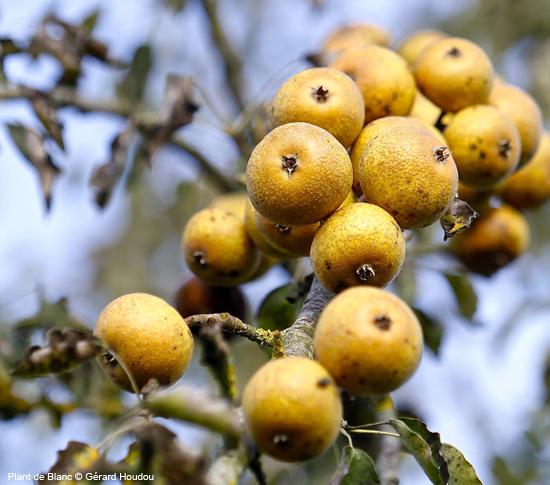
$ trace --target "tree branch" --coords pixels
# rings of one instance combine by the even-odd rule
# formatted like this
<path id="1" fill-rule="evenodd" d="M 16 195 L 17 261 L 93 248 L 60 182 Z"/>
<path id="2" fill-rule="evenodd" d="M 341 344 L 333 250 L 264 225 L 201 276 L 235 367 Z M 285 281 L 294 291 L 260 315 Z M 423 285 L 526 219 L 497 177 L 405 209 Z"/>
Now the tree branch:
<path id="1" fill-rule="evenodd" d="M 207 475 L 207 483 L 210 485 L 236 485 L 247 468 L 250 458 L 246 444 L 243 439 L 238 447 L 229 450 L 217 457 Z"/>
<path id="2" fill-rule="evenodd" d="M 401 445 L 401 440 L 387 435 L 381 437 L 379 449 L 376 462 L 376 466 L 381 485 L 399 485 L 399 480 L 395 473 L 395 469 L 397 462 Z M 377 421 L 386 422 L 396 417 L 395 408 L 392 400 L 390 396 L 386 394 L 378 403 L 375 410 Z M 391 426 L 384 426 L 385 431 L 392 431 Z"/>
<path id="3" fill-rule="evenodd" d="M 326 305 L 335 295 L 323 287 L 319 280 L 315 277 L 312 284 L 311 289 L 304 303 L 300 313 L 295 323 L 289 328 L 284 331 L 283 340 L 284 351 L 286 356 L 302 356 L 312 358 L 314 354 L 313 341 L 313 337 L 316 324 L 320 314 Z"/>

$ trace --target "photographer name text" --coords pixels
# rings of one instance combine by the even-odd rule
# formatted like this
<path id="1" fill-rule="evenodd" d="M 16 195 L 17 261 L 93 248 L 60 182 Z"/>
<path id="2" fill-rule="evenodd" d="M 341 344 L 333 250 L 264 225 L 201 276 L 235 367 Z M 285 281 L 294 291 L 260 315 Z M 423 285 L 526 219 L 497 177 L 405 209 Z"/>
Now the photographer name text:
<path id="1" fill-rule="evenodd" d="M 59 481 L 64 480 L 74 480 L 78 481 L 83 480 L 97 481 L 102 480 L 118 480 L 122 481 L 126 480 L 133 481 L 153 481 L 155 476 L 141 473 L 139 474 L 119 473 L 109 474 L 87 473 L 80 473 L 78 472 L 74 474 L 59 474 L 55 473 L 37 474 L 24 474 L 8 473 L 8 481 L 30 481 L 55 480 Z"/>

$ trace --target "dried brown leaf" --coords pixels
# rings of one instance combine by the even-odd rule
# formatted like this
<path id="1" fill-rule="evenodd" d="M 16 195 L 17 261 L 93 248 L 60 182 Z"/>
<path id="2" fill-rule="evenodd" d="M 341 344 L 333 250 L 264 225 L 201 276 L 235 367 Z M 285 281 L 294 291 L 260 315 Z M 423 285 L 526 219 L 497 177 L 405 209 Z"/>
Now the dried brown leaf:
<path id="1" fill-rule="evenodd" d="M 446 214 L 440 219 L 440 223 L 445 232 L 444 239 L 445 241 L 457 234 L 469 228 L 473 220 L 480 215 L 467 203 L 457 198 L 455 198 Z"/>

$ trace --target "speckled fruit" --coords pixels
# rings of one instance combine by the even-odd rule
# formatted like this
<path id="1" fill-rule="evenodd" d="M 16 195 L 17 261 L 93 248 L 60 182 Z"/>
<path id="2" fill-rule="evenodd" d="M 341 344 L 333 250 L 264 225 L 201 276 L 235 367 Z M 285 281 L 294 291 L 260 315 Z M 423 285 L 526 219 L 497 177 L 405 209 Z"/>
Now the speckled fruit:
<path id="1" fill-rule="evenodd" d="M 346 148 L 350 146 L 357 137 L 363 126 L 365 112 L 362 94 L 355 82 L 339 70 L 327 68 L 313 68 L 299 72 L 284 83 L 275 95 L 272 112 L 275 126 L 293 122 L 307 122 L 325 129 L 330 133 Z"/>
<path id="2" fill-rule="evenodd" d="M 339 28 L 330 35 L 325 42 L 322 48 L 322 52 L 340 52 L 352 48 L 361 46 L 374 44 L 389 47 L 391 39 L 390 35 L 386 29 L 378 25 L 370 24 L 353 24 L 343 26 Z"/>
<path id="3" fill-rule="evenodd" d="M 468 106 L 486 102 L 492 86 L 493 68 L 490 60 L 483 50 L 477 45 L 465 39 L 453 37 L 449 37 L 433 42 L 423 49 L 414 66 L 415 77 L 419 89 L 425 96 L 444 111 L 455 112 Z"/>
<path id="4" fill-rule="evenodd" d="M 351 76 L 357 84 L 362 94 L 365 105 L 365 124 L 375 119 L 390 115 L 399 116 L 408 115 L 413 103 L 415 94 L 415 83 L 413 75 L 406 61 L 396 53 L 387 48 L 375 45 L 346 50 L 338 57 L 330 63 L 329 67 L 340 70 Z"/>
<path id="5" fill-rule="evenodd" d="M 183 253 L 188 266 L 195 275 L 212 286 L 234 286 L 248 280 L 260 264 L 261 253 L 254 245 L 246 231 L 244 221 L 229 211 L 217 208 L 201 210 L 191 218 L 186 225 L 183 232 L 182 243 Z"/>
<path id="6" fill-rule="evenodd" d="M 378 134 L 388 129 L 399 126 L 411 126 L 420 129 L 425 129 L 425 125 L 420 121 L 409 117 L 401 116 L 388 116 L 374 120 L 367 124 L 362 130 L 360 134 L 350 150 L 350 157 L 353 169 L 353 191 L 359 196 L 363 195 L 359 180 L 359 163 L 363 151 L 368 142 Z"/>
<path id="7" fill-rule="evenodd" d="M 495 192 L 501 195 L 504 201 L 518 208 L 530 209 L 538 207 L 542 205 L 550 199 L 550 134 L 547 132 L 543 132 L 539 146 L 535 154 L 527 164 L 509 177 L 502 185 L 495 187 Z"/>
<path id="8" fill-rule="evenodd" d="M 147 294 L 137 293 L 123 296 L 113 301 L 101 312 L 94 329 L 94 335 L 106 343 L 129 370 L 140 390 L 151 379 L 155 379 L 163 386 L 168 386 L 180 379 L 190 364 L 193 348 L 193 340 L 190 330 L 178 312 L 162 299 Z M 133 392 L 130 381 L 124 370 L 109 351 L 99 358 L 99 362 L 112 381 L 122 389 Z"/>
<path id="9" fill-rule="evenodd" d="M 424 96 L 419 90 L 415 90 L 415 97 L 413 105 L 410 111 L 409 116 L 431 125 L 435 125 L 437 122 L 442 112 L 440 108 L 438 107 Z"/>
<path id="10" fill-rule="evenodd" d="M 372 395 L 389 393 L 403 385 L 413 374 L 420 363 L 423 350 L 423 336 L 421 327 L 414 313 L 402 300 L 387 291 L 372 287 L 356 287 L 350 288 L 336 296 L 321 313 L 314 336 L 315 357 L 328 371 L 340 387 L 353 395 Z"/>
<path id="11" fill-rule="evenodd" d="M 343 146 L 326 130 L 307 123 L 289 123 L 276 128 L 265 137 L 255 148 L 249 160 L 246 172 L 246 182 L 250 199 L 255 209 L 273 223 L 285 226 L 297 227 L 315 223 L 325 218 L 339 207 L 348 195 L 352 185 L 353 173 L 350 158 Z"/>
<path id="12" fill-rule="evenodd" d="M 469 229 L 454 236 L 451 241 L 450 249 L 468 268 L 475 272 L 486 276 L 490 276 L 529 250 L 531 238 L 531 233 L 528 221 L 522 213 L 508 205 L 504 205 L 500 208 L 493 208 L 489 207 L 481 213 L 479 217 L 474 221 Z"/>
<path id="13" fill-rule="evenodd" d="M 367 202 L 380 206 L 393 216 L 402 229 L 417 229 L 428 226 L 441 218 L 449 208 L 456 194 L 458 186 L 458 172 L 450 151 L 438 140 L 426 131 L 411 127 L 397 127 L 382 132 L 370 141 L 364 149 L 359 166 L 359 180 Z"/>
<path id="14" fill-rule="evenodd" d="M 368 285 L 383 287 L 389 284 L 400 272 L 405 256 L 405 239 L 399 226 L 392 216 L 378 206 L 366 203 L 355 203 L 342 208 L 325 220 L 315 235 L 311 249 L 311 263 L 315 274 L 321 283 L 332 292 L 337 293 L 351 286 Z"/>
<path id="15" fill-rule="evenodd" d="M 316 361 L 301 357 L 288 357 L 274 360 L 263 366 L 254 374 L 245 387 L 242 400 L 244 418 L 246 427 L 260 451 L 284 462 L 300 462 L 320 455 L 330 446 L 338 435 L 342 414 L 342 407 L 337 387 L 327 371 Z"/>
<path id="16" fill-rule="evenodd" d="M 518 167 L 525 165 L 536 152 L 540 139 L 542 131 L 542 114 L 540 108 L 532 96 L 519 88 L 508 85 L 493 86 L 488 99 L 488 103 L 498 108 L 512 120 L 518 129 L 521 140 L 521 156 Z"/>
<path id="17" fill-rule="evenodd" d="M 396 52 L 400 55 L 412 66 L 413 66 L 422 51 L 430 44 L 437 40 L 447 37 L 447 34 L 440 31 L 427 29 L 429 30 L 420 30 L 414 32 L 404 39 L 396 50 Z"/>
<path id="18" fill-rule="evenodd" d="M 512 120 L 496 107 L 488 105 L 476 105 L 464 109 L 455 114 L 450 120 L 444 132 L 458 169 L 461 183 L 471 188 L 478 189 L 490 189 L 506 179 L 516 170 L 521 152 L 521 142 L 518 130 Z"/>

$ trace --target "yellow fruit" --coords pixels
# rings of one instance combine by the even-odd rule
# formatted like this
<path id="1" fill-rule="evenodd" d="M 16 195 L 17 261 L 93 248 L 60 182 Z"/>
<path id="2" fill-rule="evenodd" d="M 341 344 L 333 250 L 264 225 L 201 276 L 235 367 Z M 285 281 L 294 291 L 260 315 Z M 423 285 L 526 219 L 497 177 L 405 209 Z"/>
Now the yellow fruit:
<path id="1" fill-rule="evenodd" d="M 288 260 L 295 259 L 296 257 L 285 252 L 278 250 L 269 242 L 265 236 L 259 229 L 256 223 L 256 219 L 255 215 L 257 214 L 248 197 L 245 209 L 245 227 L 248 234 L 254 244 L 263 254 L 275 259 L 284 260 Z"/>
<path id="2" fill-rule="evenodd" d="M 324 221 L 315 235 L 311 249 L 311 263 L 315 274 L 319 280 L 328 290 L 337 293 L 349 287 L 359 285 L 370 285 L 383 287 L 389 284 L 400 272 L 405 256 L 405 241 L 402 231 L 392 216 L 378 206 L 365 203 L 354 203 L 341 208 Z"/>
<path id="3" fill-rule="evenodd" d="M 492 85 L 493 69 L 490 59 L 480 47 L 465 39 L 451 37 L 438 40 L 430 44 L 422 51 L 415 64 L 414 69 L 417 84 L 419 89 L 427 98 L 444 111 L 455 112 L 468 106 L 486 102 Z"/>
<path id="4" fill-rule="evenodd" d="M 483 191 L 479 191 L 470 188 L 459 182 L 458 191 L 458 198 L 468 203 L 474 210 L 479 211 L 486 208 L 493 193 L 492 190 Z"/>
<path id="5" fill-rule="evenodd" d="M 311 245 L 316 232 L 320 224 L 319 222 L 305 226 L 297 227 L 290 227 L 272 223 L 257 212 L 255 214 L 255 220 L 257 228 L 262 233 L 269 243 L 279 251 L 287 253 L 295 257 L 301 257 L 299 256 L 309 257 Z"/>
<path id="6" fill-rule="evenodd" d="M 152 379 L 156 379 L 161 386 L 168 386 L 180 379 L 190 364 L 193 348 L 193 340 L 190 330 L 178 312 L 162 299 L 147 294 L 137 293 L 123 296 L 113 301 L 101 312 L 94 329 L 94 335 L 106 343 L 108 347 L 114 351 L 130 372 L 140 390 Z M 133 392 L 130 381 L 126 373 L 109 351 L 99 359 L 101 365 L 112 381 L 122 389 Z"/>
<path id="7" fill-rule="evenodd" d="M 320 127 L 328 131 L 346 148 L 350 146 L 357 137 L 363 126 L 365 110 L 362 94 L 357 86 L 350 77 L 338 70 L 327 68 L 312 68 L 300 72 L 285 82 L 277 92 L 273 104 L 273 119 L 275 126 L 293 122 L 306 122 Z"/>
<path id="8" fill-rule="evenodd" d="M 378 25 L 368 24 L 353 24 L 340 27 L 331 34 L 322 47 L 322 51 L 327 53 L 336 52 L 340 52 L 348 49 L 365 45 L 375 44 L 387 47 L 390 45 L 391 39 L 389 34 L 386 29 Z"/>
<path id="9" fill-rule="evenodd" d="M 416 60 L 424 49 L 426 47 L 433 42 L 442 38 L 447 37 L 447 34 L 436 30 L 420 30 L 413 33 L 404 39 L 400 45 L 395 51 L 400 55 L 412 66 L 413 66 Z"/>
<path id="10" fill-rule="evenodd" d="M 494 86 L 488 98 L 488 103 L 498 108 L 512 120 L 518 129 L 521 140 L 521 156 L 518 167 L 525 165 L 531 158 L 537 150 L 542 131 L 542 114 L 538 105 L 532 96 L 519 88 L 508 85 L 501 85 L 499 86 Z"/>
<path id="11" fill-rule="evenodd" d="M 434 125 L 436 124 L 442 112 L 440 108 L 438 107 L 428 99 L 417 89 L 415 92 L 415 97 L 413 105 L 408 116 L 418 119 L 427 124 Z"/>
<path id="12" fill-rule="evenodd" d="M 362 287 L 350 288 L 336 296 L 321 313 L 314 336 L 315 357 L 328 371 L 340 387 L 353 395 L 372 395 L 389 393 L 400 387 L 412 376 L 420 363 L 423 349 L 423 338 L 421 326 L 412 310 L 400 299 L 387 291 L 372 287 Z"/>
<path id="13" fill-rule="evenodd" d="M 489 277 L 498 270 L 529 250 L 531 235 L 529 224 L 526 218 L 522 213 L 508 205 L 504 205 L 500 208 L 487 207 L 467 230 L 454 236 L 451 241 L 450 249 L 470 270 Z"/>
<path id="14" fill-rule="evenodd" d="M 260 451 L 284 462 L 297 462 L 309 459 L 320 455 L 332 444 L 338 434 L 341 422 L 342 407 L 338 389 L 327 371 L 316 361 L 301 357 L 288 357 L 274 360 L 263 366 L 254 374 L 245 387 L 242 402 L 245 425 Z"/>
<path id="15" fill-rule="evenodd" d="M 461 183 L 475 189 L 490 189 L 507 178 L 516 170 L 521 152 L 521 142 L 518 130 L 512 120 L 497 108 L 489 105 L 476 105 L 464 109 L 455 114 L 449 122 L 444 132 L 458 169 Z"/>
<path id="16" fill-rule="evenodd" d="M 245 222 L 229 211 L 217 208 L 200 210 L 188 221 L 183 232 L 182 243 L 183 253 L 188 266 L 195 275 L 212 286 L 233 286 L 247 281 L 259 266 L 261 255 L 246 232 Z"/>
<path id="17" fill-rule="evenodd" d="M 438 140 L 424 130 L 405 126 L 392 128 L 381 133 L 370 141 L 364 149 L 359 166 L 359 180 L 367 202 L 380 206 L 393 216 L 402 229 L 417 229 L 428 226 L 440 219 L 445 213 L 454 199 L 458 186 L 458 176 L 457 169 L 450 151 Z"/>
<path id="18" fill-rule="evenodd" d="M 255 148 L 249 160 L 246 172 L 246 179 L 249 197 L 255 209 L 271 222 L 285 226 L 296 227 L 315 223 L 325 218 L 339 207 L 348 195 L 352 185 L 353 173 L 350 159 L 345 149 L 331 134 L 319 127 L 306 123 L 289 123 L 276 128 L 265 137 Z"/>
<path id="19" fill-rule="evenodd" d="M 403 116 L 388 116 L 374 120 L 367 124 L 363 129 L 350 150 L 350 157 L 353 169 L 353 191 L 359 196 L 363 195 L 359 180 L 359 163 L 363 150 L 370 140 L 383 131 L 398 126 L 411 126 L 420 129 L 425 129 L 425 125 L 421 122 L 412 118 Z"/>
<path id="20" fill-rule="evenodd" d="M 405 116 L 409 113 L 413 103 L 415 94 L 415 82 L 411 71 L 406 61 L 394 52 L 384 47 L 373 45 L 346 50 L 328 66 L 340 70 L 351 76 L 358 86 L 362 94 L 365 105 L 365 124 L 385 116 Z"/>
<path id="21" fill-rule="evenodd" d="M 495 188 L 495 192 L 501 195 L 504 201 L 518 208 L 530 209 L 538 207 L 542 205 L 550 199 L 550 134 L 544 131 L 541 138 L 537 151 L 528 163 L 509 177 L 505 182 Z"/>
<path id="22" fill-rule="evenodd" d="M 224 209 L 232 213 L 244 221 L 246 203 L 248 200 L 248 195 L 244 190 L 239 192 L 232 192 L 220 195 L 215 198 L 208 204 L 207 208 L 217 208 Z"/>

